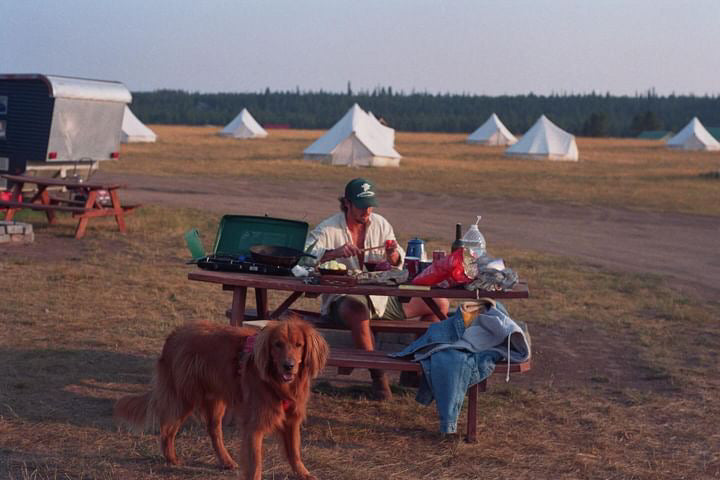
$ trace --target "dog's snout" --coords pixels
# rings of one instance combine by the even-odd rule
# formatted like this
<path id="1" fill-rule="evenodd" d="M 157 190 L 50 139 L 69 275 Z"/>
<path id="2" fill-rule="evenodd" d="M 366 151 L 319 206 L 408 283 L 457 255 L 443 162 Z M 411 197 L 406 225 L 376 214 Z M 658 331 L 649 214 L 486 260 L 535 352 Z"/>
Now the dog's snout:
<path id="1" fill-rule="evenodd" d="M 283 366 L 284 370 L 288 372 L 291 372 L 295 366 L 295 361 L 291 359 L 288 359 L 284 361 Z"/>

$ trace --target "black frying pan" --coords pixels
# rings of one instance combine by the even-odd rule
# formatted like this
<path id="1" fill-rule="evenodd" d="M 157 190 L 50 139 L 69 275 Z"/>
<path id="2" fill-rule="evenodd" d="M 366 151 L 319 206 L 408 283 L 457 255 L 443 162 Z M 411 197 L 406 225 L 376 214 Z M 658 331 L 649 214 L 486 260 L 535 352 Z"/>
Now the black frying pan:
<path id="1" fill-rule="evenodd" d="M 315 256 L 293 248 L 267 245 L 255 245 L 250 248 L 251 257 L 254 262 L 276 266 L 290 268 L 294 267 L 302 256 L 308 256 L 315 259 Z"/>

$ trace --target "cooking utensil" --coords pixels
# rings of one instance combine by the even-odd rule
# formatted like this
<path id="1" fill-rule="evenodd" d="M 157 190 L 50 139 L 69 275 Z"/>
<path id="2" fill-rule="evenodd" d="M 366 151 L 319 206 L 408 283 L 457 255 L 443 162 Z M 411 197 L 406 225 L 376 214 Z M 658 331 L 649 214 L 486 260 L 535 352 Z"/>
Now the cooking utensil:
<path id="1" fill-rule="evenodd" d="M 380 249 L 381 248 L 385 248 L 384 244 L 379 246 L 371 247 L 364 248 L 359 250 L 360 253 L 372 250 Z M 351 257 L 347 257 L 345 258 L 349 258 Z M 353 256 L 355 256 L 354 254 Z"/>
<path id="2" fill-rule="evenodd" d="M 379 249 L 381 248 L 385 248 L 384 244 L 379 246 L 371 247 L 364 248 L 359 251 L 362 252 Z"/>
<path id="3" fill-rule="evenodd" d="M 294 267 L 302 256 L 306 256 L 316 258 L 315 256 L 293 248 L 268 245 L 254 245 L 249 248 L 252 260 L 259 263 L 289 268 Z"/>

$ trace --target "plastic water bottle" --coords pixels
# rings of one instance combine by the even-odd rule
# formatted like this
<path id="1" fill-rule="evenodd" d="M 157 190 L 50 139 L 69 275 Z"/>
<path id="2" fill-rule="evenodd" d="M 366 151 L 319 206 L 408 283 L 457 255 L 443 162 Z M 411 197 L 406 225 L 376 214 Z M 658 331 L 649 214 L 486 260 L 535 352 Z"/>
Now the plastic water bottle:
<path id="1" fill-rule="evenodd" d="M 484 237 L 477 226 L 482 216 L 477 216 L 477 221 L 469 227 L 462 238 L 463 245 L 469 248 L 477 258 L 484 256 L 486 253 L 486 242 Z"/>

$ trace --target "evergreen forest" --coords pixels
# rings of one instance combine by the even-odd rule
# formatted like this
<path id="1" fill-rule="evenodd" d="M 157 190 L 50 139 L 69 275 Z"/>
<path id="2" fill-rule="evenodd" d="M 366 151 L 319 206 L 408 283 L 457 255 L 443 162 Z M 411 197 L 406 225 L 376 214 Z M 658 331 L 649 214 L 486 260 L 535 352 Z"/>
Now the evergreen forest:
<path id="1" fill-rule="evenodd" d="M 608 136 L 619 137 L 637 136 L 640 132 L 650 130 L 668 130 L 677 132 L 696 115 L 706 127 L 720 127 L 720 96 L 669 95 L 660 97 L 652 90 L 632 96 L 615 96 L 608 94 L 574 94 L 485 96 L 481 95 L 416 93 L 395 92 L 391 87 L 380 87 L 371 91 L 353 92 L 350 84 L 344 93 L 287 91 L 265 91 L 257 93 L 202 93 L 177 90 L 161 90 L 133 93 L 132 110 L 143 122 L 153 124 L 224 125 L 231 121 L 243 108 L 247 108 L 261 125 L 303 129 L 328 129 L 356 102 L 398 131 L 471 133 L 494 112 L 513 133 L 523 133 L 543 114 L 560 127 L 576 135 L 600 137 Z"/>

